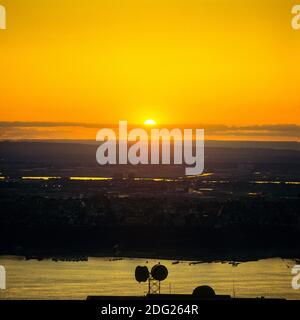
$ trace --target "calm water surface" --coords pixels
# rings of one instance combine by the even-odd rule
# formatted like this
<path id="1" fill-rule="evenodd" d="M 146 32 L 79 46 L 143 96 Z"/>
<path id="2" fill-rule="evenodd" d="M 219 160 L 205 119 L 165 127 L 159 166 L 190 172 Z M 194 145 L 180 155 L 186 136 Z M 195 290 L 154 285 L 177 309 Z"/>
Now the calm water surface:
<path id="1" fill-rule="evenodd" d="M 146 283 L 138 284 L 133 276 L 136 265 L 147 265 L 150 269 L 158 260 L 144 259 L 126 259 L 111 262 L 109 258 L 90 258 L 88 262 L 54 262 L 50 260 L 39 261 L 33 260 L 26 261 L 21 257 L 15 257 L 1 256 L 0 262 L 7 270 L 7 290 L 0 290 L 0 299 L 84 299 L 89 295 L 145 295 L 147 288 Z M 278 259 L 269 259 L 260 261 L 243 263 L 234 268 L 230 264 L 214 263 L 206 263 L 190 265 L 188 261 L 173 265 L 171 260 L 159 260 L 160 262 L 169 268 L 169 276 L 162 284 L 162 293 L 191 293 L 196 286 L 206 284 L 212 286 L 218 294 L 232 294 L 235 292 L 236 297 L 256 297 L 260 296 L 295 299 L 300 299 L 300 290 L 294 290 L 291 286 L 292 275 L 291 268 L 296 263 L 293 261 Z"/>

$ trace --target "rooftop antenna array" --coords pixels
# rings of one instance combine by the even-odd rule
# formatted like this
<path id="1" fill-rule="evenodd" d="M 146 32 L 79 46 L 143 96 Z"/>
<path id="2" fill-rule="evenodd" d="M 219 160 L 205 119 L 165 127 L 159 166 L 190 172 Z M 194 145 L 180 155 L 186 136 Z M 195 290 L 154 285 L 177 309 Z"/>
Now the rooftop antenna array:
<path id="1" fill-rule="evenodd" d="M 135 270 L 135 278 L 137 282 L 148 282 L 148 294 L 160 294 L 161 288 L 161 281 L 163 281 L 167 278 L 168 274 L 168 270 L 166 266 L 159 264 L 157 264 L 152 267 L 151 272 L 150 272 L 146 266 L 137 266 Z"/>

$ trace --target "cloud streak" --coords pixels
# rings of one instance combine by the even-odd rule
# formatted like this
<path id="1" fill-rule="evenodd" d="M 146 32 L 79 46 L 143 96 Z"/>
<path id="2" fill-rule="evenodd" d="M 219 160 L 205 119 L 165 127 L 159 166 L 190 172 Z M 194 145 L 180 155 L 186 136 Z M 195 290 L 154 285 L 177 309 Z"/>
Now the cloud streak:
<path id="1" fill-rule="evenodd" d="M 51 139 L 56 138 L 64 138 L 71 139 L 74 135 L 74 138 L 89 138 L 94 139 L 94 135 L 98 129 L 105 128 L 116 128 L 119 124 L 82 123 L 84 122 L 8 122 L 2 121 L 0 124 L 0 139 L 24 139 L 47 138 Z M 182 124 L 164 125 L 162 124 L 158 127 L 175 128 L 204 128 L 206 136 L 219 136 L 231 138 L 242 137 L 243 139 L 249 137 L 258 137 L 268 138 L 281 137 L 285 140 L 289 139 L 290 140 L 299 141 L 300 135 L 300 125 L 292 124 L 257 125 L 239 126 L 230 126 L 221 124 L 217 125 L 201 124 L 188 124 L 184 125 Z M 142 125 L 135 124 L 128 127 L 141 127 Z"/>

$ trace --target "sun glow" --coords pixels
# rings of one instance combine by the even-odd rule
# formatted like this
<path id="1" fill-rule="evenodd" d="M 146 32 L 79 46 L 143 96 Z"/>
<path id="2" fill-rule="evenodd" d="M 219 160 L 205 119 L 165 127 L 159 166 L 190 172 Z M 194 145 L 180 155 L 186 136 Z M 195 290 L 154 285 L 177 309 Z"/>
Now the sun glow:
<path id="1" fill-rule="evenodd" d="M 156 125 L 156 121 L 151 119 L 149 119 L 145 121 L 144 124 L 145 125 Z"/>

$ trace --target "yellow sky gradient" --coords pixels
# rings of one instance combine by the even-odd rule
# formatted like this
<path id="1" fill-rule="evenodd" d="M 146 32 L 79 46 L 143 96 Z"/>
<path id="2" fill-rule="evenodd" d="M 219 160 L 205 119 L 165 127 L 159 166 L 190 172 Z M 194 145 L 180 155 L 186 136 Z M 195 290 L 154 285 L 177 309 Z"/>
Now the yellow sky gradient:
<path id="1" fill-rule="evenodd" d="M 142 123 L 147 119 L 154 119 L 159 123 L 199 123 L 232 125 L 237 126 L 275 124 L 300 124 L 300 92 L 299 85 L 300 63 L 300 32 L 291 28 L 291 9 L 298 1 L 283 0 L 91 0 L 0 0 L 7 10 L 7 30 L 0 30 L 0 121 L 25 121 L 115 123 L 122 119 L 134 123 Z"/>

